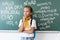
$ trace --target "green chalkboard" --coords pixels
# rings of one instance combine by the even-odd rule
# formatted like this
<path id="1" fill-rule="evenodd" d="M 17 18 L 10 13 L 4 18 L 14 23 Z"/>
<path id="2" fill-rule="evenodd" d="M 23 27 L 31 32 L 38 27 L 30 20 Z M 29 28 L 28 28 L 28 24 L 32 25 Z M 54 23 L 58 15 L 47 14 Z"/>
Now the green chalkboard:
<path id="1" fill-rule="evenodd" d="M 21 0 L 0 0 L 0 30 L 17 30 L 18 28 L 19 21 L 22 17 L 22 16 L 23 12 L 22 14 L 23 10 L 23 1 Z"/>
<path id="2" fill-rule="evenodd" d="M 0 30 L 17 30 L 18 28 L 19 22 L 21 18 L 22 20 L 23 14 L 23 9 L 25 5 L 28 5 L 32 7 L 33 9 L 33 18 L 36 20 L 37 30 L 44 31 L 60 31 L 60 0 L 0 0 Z"/>

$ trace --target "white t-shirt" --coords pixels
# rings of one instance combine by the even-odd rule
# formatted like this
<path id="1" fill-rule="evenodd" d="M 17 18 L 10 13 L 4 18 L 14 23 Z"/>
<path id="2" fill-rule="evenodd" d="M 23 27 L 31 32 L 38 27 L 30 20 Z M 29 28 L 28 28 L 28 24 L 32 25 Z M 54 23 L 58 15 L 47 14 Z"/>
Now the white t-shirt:
<path id="1" fill-rule="evenodd" d="M 32 20 L 32 24 L 30 24 L 31 20 L 31 19 L 28 21 L 29 23 L 28 29 L 27 27 L 25 30 L 30 30 L 32 28 L 30 27 L 35 27 L 36 30 L 36 22 L 33 18 Z M 27 33 L 28 37 L 33 37 L 34 35 L 34 33 L 30 34 Z M 19 26 L 17 27 L 20 27 L 23 21 L 22 22 L 22 18 L 19 23 Z"/>

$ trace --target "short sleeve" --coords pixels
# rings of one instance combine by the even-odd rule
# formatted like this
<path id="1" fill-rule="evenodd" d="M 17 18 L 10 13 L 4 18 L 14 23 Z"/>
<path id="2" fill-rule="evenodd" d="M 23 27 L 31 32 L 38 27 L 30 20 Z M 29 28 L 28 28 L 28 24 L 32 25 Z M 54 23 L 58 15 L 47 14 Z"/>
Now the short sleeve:
<path id="1" fill-rule="evenodd" d="M 31 27 L 35 27 L 36 30 L 36 22 L 33 18 Z"/>
<path id="2" fill-rule="evenodd" d="M 22 23 L 22 18 L 19 22 L 18 28 L 19 27 L 20 27 Z"/>

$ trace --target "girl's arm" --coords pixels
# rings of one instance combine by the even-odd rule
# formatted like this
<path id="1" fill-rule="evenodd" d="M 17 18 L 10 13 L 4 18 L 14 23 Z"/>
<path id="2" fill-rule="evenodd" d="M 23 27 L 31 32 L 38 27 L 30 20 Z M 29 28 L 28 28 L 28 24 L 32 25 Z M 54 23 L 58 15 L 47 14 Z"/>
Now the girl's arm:
<path id="1" fill-rule="evenodd" d="M 23 32 L 31 34 L 34 32 L 34 26 L 33 28 L 32 26 L 30 30 L 24 30 Z"/>

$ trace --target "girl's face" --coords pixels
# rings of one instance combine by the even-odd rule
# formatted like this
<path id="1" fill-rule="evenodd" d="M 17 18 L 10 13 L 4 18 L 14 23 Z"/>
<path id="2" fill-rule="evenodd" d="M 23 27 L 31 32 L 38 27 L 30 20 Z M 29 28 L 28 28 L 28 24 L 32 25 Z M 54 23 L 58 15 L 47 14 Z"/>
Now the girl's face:
<path id="1" fill-rule="evenodd" d="M 31 15 L 32 13 L 28 7 L 25 7 L 24 10 L 24 16 L 27 17 Z"/>

